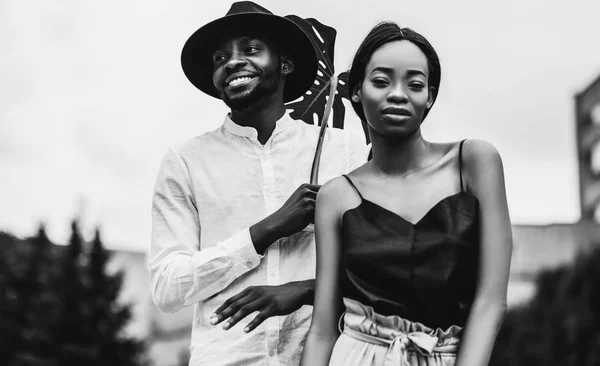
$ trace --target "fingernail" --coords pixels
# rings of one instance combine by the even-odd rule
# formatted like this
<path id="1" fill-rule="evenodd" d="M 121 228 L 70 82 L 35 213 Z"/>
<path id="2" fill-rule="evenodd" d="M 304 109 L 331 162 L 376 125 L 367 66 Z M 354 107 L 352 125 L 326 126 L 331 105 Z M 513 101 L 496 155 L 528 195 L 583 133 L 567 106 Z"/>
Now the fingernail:
<path id="1" fill-rule="evenodd" d="M 219 318 L 217 316 L 213 316 L 210 318 L 210 322 L 213 326 L 214 325 L 218 322 Z"/>
<path id="2" fill-rule="evenodd" d="M 230 328 L 231 324 L 228 322 L 227 322 L 223 325 L 223 329 L 227 330 L 228 329 Z"/>
<path id="3" fill-rule="evenodd" d="M 251 328 L 247 327 L 245 329 L 244 327 L 244 332 L 248 333 L 250 330 L 250 329 Z"/>

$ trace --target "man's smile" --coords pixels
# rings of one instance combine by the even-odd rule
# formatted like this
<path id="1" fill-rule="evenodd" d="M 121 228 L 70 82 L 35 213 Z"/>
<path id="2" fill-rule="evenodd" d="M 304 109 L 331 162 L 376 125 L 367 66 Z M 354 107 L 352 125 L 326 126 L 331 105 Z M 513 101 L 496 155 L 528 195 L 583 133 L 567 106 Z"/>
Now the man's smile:
<path id="1" fill-rule="evenodd" d="M 225 88 L 233 88 L 241 86 L 246 85 L 252 81 L 253 80 L 257 78 L 257 75 L 248 73 L 236 73 L 226 78 L 224 85 Z"/>
<path id="2" fill-rule="evenodd" d="M 227 86 L 231 88 L 240 86 L 245 85 L 246 85 L 256 78 L 257 77 L 253 77 L 245 76 L 243 77 L 238 77 L 230 81 Z"/>

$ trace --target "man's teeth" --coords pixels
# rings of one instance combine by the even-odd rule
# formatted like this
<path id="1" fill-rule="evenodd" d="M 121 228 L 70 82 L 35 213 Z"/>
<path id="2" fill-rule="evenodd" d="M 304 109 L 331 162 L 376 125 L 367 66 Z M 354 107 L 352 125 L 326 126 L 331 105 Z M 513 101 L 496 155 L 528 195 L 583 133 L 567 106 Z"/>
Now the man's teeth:
<path id="1" fill-rule="evenodd" d="M 233 86 L 241 84 L 248 81 L 252 79 L 251 77 L 239 77 L 241 78 L 236 78 L 231 81 L 230 80 L 229 86 Z"/>

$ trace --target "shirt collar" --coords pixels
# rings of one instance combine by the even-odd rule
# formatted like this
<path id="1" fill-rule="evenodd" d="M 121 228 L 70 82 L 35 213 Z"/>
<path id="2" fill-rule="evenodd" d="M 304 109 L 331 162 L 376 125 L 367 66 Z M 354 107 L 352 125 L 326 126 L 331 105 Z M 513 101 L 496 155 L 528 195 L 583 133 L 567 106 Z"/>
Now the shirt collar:
<path id="1" fill-rule="evenodd" d="M 239 125 L 232 121 L 230 117 L 230 113 L 228 113 L 225 118 L 223 126 L 226 130 L 234 135 L 242 137 L 250 137 L 257 138 L 257 131 L 254 127 L 244 126 Z M 284 115 L 276 122 L 276 126 L 273 132 L 273 135 L 277 134 L 283 131 L 291 126 L 296 123 L 301 123 L 301 121 L 296 121 L 291 118 L 288 113 L 284 113 Z"/>

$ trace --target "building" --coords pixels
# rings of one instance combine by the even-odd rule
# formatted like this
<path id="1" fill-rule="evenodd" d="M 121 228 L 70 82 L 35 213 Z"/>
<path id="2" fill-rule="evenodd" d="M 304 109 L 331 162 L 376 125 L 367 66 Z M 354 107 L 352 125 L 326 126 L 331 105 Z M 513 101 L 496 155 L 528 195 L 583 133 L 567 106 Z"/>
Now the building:
<path id="1" fill-rule="evenodd" d="M 578 153 L 578 160 L 580 184 L 580 194 L 581 216 L 582 220 L 594 220 L 600 223 L 600 76 L 589 85 L 589 86 L 575 96 L 576 126 L 576 138 Z"/>

